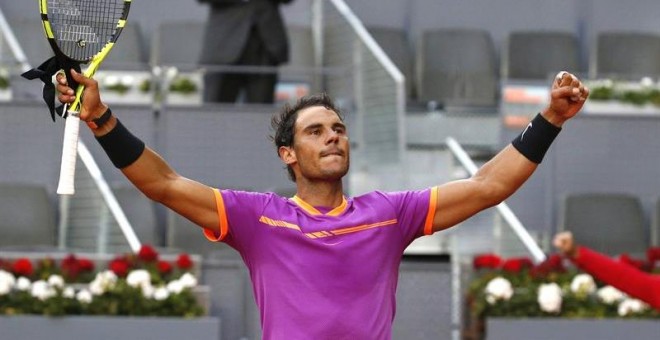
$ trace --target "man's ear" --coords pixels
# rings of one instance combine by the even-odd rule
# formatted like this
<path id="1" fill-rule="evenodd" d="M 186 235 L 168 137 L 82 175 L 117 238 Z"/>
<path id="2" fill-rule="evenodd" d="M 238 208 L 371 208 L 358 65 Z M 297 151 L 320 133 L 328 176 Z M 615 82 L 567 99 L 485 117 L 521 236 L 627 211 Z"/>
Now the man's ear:
<path id="1" fill-rule="evenodd" d="M 295 152 L 292 147 L 285 146 L 281 146 L 278 150 L 279 155 L 282 161 L 287 165 L 291 165 L 297 161 L 296 157 Z"/>

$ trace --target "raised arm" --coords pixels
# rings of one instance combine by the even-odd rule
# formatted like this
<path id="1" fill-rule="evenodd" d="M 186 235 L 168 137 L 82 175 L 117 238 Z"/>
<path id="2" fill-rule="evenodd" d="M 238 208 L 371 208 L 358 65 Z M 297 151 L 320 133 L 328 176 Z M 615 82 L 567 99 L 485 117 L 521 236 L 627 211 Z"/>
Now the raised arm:
<path id="1" fill-rule="evenodd" d="M 468 179 L 449 182 L 438 187 L 438 194 L 433 224 L 433 232 L 449 228 L 483 210 L 498 204 L 514 193 L 534 172 L 548 148 L 564 123 L 576 115 L 583 105 L 588 96 L 589 91 L 576 76 L 566 72 L 560 72 L 553 83 L 550 95 L 550 103 L 547 108 L 542 111 L 512 143 L 506 147 L 492 159 L 481 167 L 475 175 Z"/>
<path id="2" fill-rule="evenodd" d="M 134 185 L 149 198 L 163 204 L 202 227 L 215 231 L 219 231 L 219 221 L 213 189 L 207 186 L 179 175 L 155 152 L 147 147 L 127 130 L 111 112 L 107 116 L 108 106 L 101 101 L 97 82 L 72 70 L 72 76 L 79 83 L 85 85 L 84 99 L 80 115 L 81 120 L 87 122 L 96 138 L 99 140 L 113 162 Z M 62 74 L 58 74 L 56 78 L 58 83 L 57 88 L 59 94 L 58 99 L 63 103 L 72 103 L 75 97 L 74 91 L 67 86 L 66 78 Z M 95 127 L 94 120 L 101 118 L 105 120 L 100 127 Z"/>

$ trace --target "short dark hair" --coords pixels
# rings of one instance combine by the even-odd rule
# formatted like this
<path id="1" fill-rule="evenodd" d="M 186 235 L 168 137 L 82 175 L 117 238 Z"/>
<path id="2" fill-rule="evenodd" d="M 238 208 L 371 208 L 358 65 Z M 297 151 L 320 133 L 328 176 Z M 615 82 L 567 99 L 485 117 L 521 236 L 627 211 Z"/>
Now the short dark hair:
<path id="1" fill-rule="evenodd" d="M 305 96 L 299 99 L 294 105 L 286 104 L 283 107 L 271 120 L 271 127 L 274 132 L 270 137 L 276 147 L 276 151 L 279 157 L 279 148 L 282 146 L 292 147 L 294 143 L 295 125 L 299 111 L 314 106 L 322 106 L 329 110 L 334 111 L 343 122 L 343 117 L 340 111 L 335 105 L 331 98 L 326 93 L 314 94 L 316 95 Z M 287 165 L 287 169 L 290 179 L 295 182 L 296 177 L 292 167 Z"/>

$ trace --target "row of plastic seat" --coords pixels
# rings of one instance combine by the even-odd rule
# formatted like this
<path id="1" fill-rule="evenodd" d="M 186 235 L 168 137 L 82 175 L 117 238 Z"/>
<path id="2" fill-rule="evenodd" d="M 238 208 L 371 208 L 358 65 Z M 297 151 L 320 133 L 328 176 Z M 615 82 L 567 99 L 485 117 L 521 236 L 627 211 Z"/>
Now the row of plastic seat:
<path id="1" fill-rule="evenodd" d="M 457 105 L 495 105 L 499 99 L 498 93 L 500 80 L 519 80 L 544 82 L 559 71 L 564 70 L 582 74 L 587 73 L 590 78 L 604 78 L 611 77 L 637 80 L 645 76 L 657 77 L 660 73 L 660 35 L 640 32 L 600 32 L 596 39 L 596 47 L 591 56 L 588 69 L 582 67 L 580 41 L 575 33 L 556 31 L 514 31 L 510 33 L 505 45 L 501 48 L 500 61 L 490 32 L 479 29 L 436 29 L 424 31 L 417 41 L 417 49 L 412 49 L 413 43 L 404 30 L 400 29 L 371 27 L 369 31 L 399 67 L 409 81 L 408 96 L 423 102 L 434 100 Z"/>

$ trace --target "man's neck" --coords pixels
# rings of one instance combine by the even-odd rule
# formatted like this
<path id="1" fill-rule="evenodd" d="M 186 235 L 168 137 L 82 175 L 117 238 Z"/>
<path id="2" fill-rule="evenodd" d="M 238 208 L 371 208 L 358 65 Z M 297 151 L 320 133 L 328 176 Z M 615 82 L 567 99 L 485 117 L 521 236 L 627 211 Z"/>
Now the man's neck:
<path id="1" fill-rule="evenodd" d="M 323 207 L 334 208 L 342 204 L 344 196 L 342 182 L 341 180 L 334 182 L 316 182 L 312 183 L 308 182 L 303 183 L 297 182 L 297 192 L 296 196 L 314 207 Z"/>

